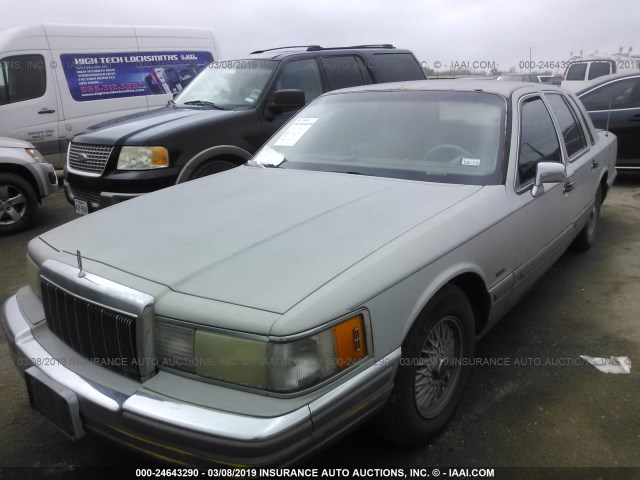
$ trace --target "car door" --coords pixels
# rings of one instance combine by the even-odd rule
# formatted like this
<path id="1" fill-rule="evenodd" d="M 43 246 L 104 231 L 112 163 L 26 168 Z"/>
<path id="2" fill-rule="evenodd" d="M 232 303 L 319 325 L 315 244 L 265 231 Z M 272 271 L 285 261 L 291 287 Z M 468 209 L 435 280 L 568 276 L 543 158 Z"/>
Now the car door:
<path id="1" fill-rule="evenodd" d="M 628 167 L 640 167 L 640 74 L 635 76 L 612 80 L 584 93 L 580 97 L 596 128 L 607 129 L 616 135 L 618 139 L 618 155 L 617 166 Z"/>
<path id="2" fill-rule="evenodd" d="M 40 151 L 46 159 L 57 167 L 62 168 L 60 162 L 59 124 L 60 114 L 53 70 L 50 68 L 51 58 L 49 53 L 37 51 L 27 52 L 6 53 L 0 60 L 0 129 L 2 135 L 20 139 L 33 143 Z"/>
<path id="3" fill-rule="evenodd" d="M 568 205 L 569 201 L 564 191 L 566 182 L 544 184 L 544 192 L 534 195 L 532 190 L 535 180 L 537 165 L 541 162 L 554 162 L 565 165 L 559 134 L 547 104 L 540 94 L 530 94 L 521 98 L 518 104 L 518 117 L 519 125 L 517 153 L 512 170 L 514 212 L 511 221 L 513 228 L 514 253 L 517 257 L 518 266 L 514 272 L 514 285 L 512 299 L 516 300 L 534 284 L 565 250 L 572 238 L 572 215 Z"/>
<path id="4" fill-rule="evenodd" d="M 559 130 L 566 164 L 567 178 L 563 191 L 566 198 L 566 206 L 570 211 L 573 222 L 581 223 L 580 219 L 584 218 L 585 212 L 589 211 L 599 182 L 598 173 L 599 173 L 598 162 L 591 148 L 591 143 L 575 109 L 566 96 L 557 90 L 543 93 L 556 120 L 556 125 Z"/>
<path id="5" fill-rule="evenodd" d="M 280 67 L 275 79 L 271 84 L 271 90 L 267 98 L 271 98 L 276 91 L 288 89 L 297 89 L 302 90 L 305 94 L 305 102 L 308 103 L 326 91 L 318 63 L 315 58 L 308 58 L 289 61 Z M 293 116 L 297 112 L 289 112 L 273 115 L 262 115 L 261 120 L 265 137 L 265 141 L 272 135 Z M 267 101 L 267 105 L 271 102 Z"/>

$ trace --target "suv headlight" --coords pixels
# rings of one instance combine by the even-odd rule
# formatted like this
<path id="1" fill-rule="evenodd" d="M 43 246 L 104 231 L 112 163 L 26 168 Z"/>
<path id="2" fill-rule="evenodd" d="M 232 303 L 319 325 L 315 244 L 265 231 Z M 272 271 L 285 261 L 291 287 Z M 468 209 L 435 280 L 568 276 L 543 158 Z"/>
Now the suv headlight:
<path id="1" fill-rule="evenodd" d="M 148 147 L 128 146 L 123 146 L 119 155 L 117 169 L 122 170 L 143 170 L 161 168 L 165 168 L 169 166 L 169 156 L 168 151 L 165 147 L 157 146 Z"/>
<path id="2" fill-rule="evenodd" d="M 155 331 L 155 349 L 159 367 L 175 369 L 217 380 L 277 393 L 292 393 L 314 386 L 363 361 L 368 357 L 370 347 L 367 332 L 369 324 L 363 311 L 322 329 L 290 340 L 249 335 L 243 336 L 171 323 L 156 318 Z"/>

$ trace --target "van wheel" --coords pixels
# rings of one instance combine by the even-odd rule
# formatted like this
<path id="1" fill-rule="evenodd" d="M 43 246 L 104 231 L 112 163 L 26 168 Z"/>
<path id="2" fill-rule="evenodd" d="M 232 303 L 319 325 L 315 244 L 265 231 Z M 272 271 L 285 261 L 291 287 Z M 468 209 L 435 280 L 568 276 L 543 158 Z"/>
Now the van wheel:
<path id="1" fill-rule="evenodd" d="M 37 208 L 37 198 L 34 190 L 27 180 L 17 175 L 10 173 L 0 173 L 0 234 L 8 234 L 17 232 L 27 227 L 35 215 Z"/>
<path id="2" fill-rule="evenodd" d="M 237 167 L 238 165 L 229 161 L 225 160 L 215 160 L 211 161 L 207 161 L 202 164 L 196 168 L 190 178 L 192 180 L 203 177 L 218 173 Z"/>
<path id="3" fill-rule="evenodd" d="M 396 375 L 394 388 L 383 410 L 376 420 L 374 426 L 384 437 L 399 445 L 409 446 L 424 442 L 445 425 L 455 410 L 469 375 L 471 367 L 464 359 L 472 359 L 475 346 L 475 326 L 472 308 L 467 297 L 459 287 L 449 284 L 435 295 L 410 330 L 403 343 L 401 360 Z"/>

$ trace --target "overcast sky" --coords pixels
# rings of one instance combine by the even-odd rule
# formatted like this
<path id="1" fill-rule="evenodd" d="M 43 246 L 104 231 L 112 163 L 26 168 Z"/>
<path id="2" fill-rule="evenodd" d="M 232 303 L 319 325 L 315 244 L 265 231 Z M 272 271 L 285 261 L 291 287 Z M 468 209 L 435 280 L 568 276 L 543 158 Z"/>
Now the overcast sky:
<path id="1" fill-rule="evenodd" d="M 236 58 L 254 50 L 278 46 L 317 44 L 324 46 L 338 46 L 369 43 L 388 43 L 413 50 L 417 57 L 431 67 L 439 61 L 442 69 L 454 62 L 495 62 L 499 69 L 507 70 L 512 66 L 519 70 L 520 62 L 529 60 L 529 47 L 536 62 L 568 60 L 571 52 L 617 52 L 620 47 L 634 47 L 633 53 L 640 55 L 638 37 L 640 14 L 640 0 L 478 0 L 277 0 L 196 0 L 141 2 L 130 0 L 111 0 L 107 2 L 90 2 L 75 0 L 2 0 L 1 29 L 36 23 L 125 24 L 200 26 L 214 30 L 223 58 Z"/>

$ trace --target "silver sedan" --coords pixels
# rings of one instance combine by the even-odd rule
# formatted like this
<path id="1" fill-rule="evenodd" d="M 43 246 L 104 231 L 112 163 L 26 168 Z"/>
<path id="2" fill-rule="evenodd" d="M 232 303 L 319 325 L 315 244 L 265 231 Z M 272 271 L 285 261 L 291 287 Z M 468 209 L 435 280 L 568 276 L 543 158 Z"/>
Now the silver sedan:
<path id="1" fill-rule="evenodd" d="M 295 462 L 367 420 L 389 440 L 406 446 L 425 441 L 451 418 L 473 365 L 475 340 L 491 328 L 568 248 L 588 249 L 596 239 L 601 204 L 615 178 L 616 136 L 595 129 L 576 96 L 553 86 L 525 83 L 436 81 L 378 85 L 333 92 L 319 97 L 289 121 L 246 166 L 153 193 L 84 217 L 33 239 L 29 245 L 27 261 L 31 283 L 5 302 L 3 323 L 17 367 L 24 371 L 32 405 L 73 439 L 95 431 L 135 449 L 178 462 L 256 465 Z"/>

